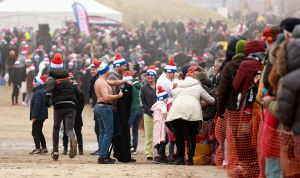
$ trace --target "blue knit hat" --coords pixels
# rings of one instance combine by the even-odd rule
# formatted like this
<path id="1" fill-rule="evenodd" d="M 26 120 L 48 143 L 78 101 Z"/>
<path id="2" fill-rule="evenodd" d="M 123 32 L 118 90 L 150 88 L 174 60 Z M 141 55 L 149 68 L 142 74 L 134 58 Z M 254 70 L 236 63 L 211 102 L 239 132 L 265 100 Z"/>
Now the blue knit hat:
<path id="1" fill-rule="evenodd" d="M 108 65 L 105 63 L 101 62 L 101 63 L 97 69 L 99 75 L 103 75 L 104 74 L 108 71 L 109 71 L 110 68 L 109 65 Z"/>

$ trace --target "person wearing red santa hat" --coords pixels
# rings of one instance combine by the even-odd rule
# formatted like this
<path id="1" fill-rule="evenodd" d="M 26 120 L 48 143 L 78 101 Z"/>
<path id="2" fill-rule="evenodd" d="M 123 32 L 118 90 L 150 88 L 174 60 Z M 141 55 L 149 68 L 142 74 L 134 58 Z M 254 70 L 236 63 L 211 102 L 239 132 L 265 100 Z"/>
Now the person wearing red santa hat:
<path id="1" fill-rule="evenodd" d="M 37 154 L 48 153 L 46 142 L 43 132 L 43 125 L 44 121 L 48 118 L 48 109 L 45 105 L 45 100 L 44 102 L 45 97 L 45 93 L 43 92 L 44 88 L 44 84 L 46 83 L 47 77 L 46 75 L 42 75 L 44 76 L 39 76 L 35 77 L 32 83 L 34 90 L 33 88 L 34 93 L 32 99 L 31 98 L 30 111 L 30 119 L 32 122 L 32 135 L 34 139 L 35 147 L 35 149 L 29 154 Z"/>
<path id="2" fill-rule="evenodd" d="M 99 67 L 97 68 L 98 74 L 99 75 L 94 85 L 95 93 L 97 97 L 97 104 L 96 104 L 94 109 L 94 113 L 98 122 L 99 134 L 100 132 L 99 139 L 99 148 L 101 148 L 99 153 L 98 164 L 112 164 L 116 161 L 115 160 L 110 158 L 109 152 L 109 148 L 111 144 L 113 137 L 114 127 L 114 123 L 112 107 L 112 101 L 116 99 L 123 97 L 123 93 L 121 92 L 115 95 L 112 91 L 112 87 L 108 84 L 107 79 L 110 74 L 109 70 L 110 70 L 109 66 L 108 65 L 104 63 L 100 63 Z"/>
<path id="3" fill-rule="evenodd" d="M 110 77 L 109 75 L 108 80 L 122 80 L 123 76 L 122 77 L 123 73 L 126 69 L 127 62 L 125 58 L 124 59 L 120 53 L 117 53 L 115 56 L 113 63 L 113 68 L 110 72 Z M 113 94 L 118 94 L 122 87 L 123 86 L 114 86 L 113 88 L 112 86 Z M 117 111 L 117 100 L 113 102 L 113 111 Z"/>
<path id="4" fill-rule="evenodd" d="M 157 154 L 159 155 L 155 157 L 154 162 L 157 163 L 167 163 L 168 161 L 167 156 L 166 158 L 165 148 L 168 141 L 166 138 L 167 134 L 166 129 L 165 122 L 167 114 L 167 105 L 168 95 L 166 91 L 164 90 L 162 86 L 158 86 L 157 89 L 157 100 L 155 104 L 151 107 L 151 111 L 153 111 L 153 147 L 157 149 Z"/>
<path id="5" fill-rule="evenodd" d="M 176 71 L 177 73 L 177 68 L 175 62 L 173 58 L 171 58 L 170 60 L 169 58 L 169 63 L 166 65 L 164 69 L 164 73 L 158 78 L 157 82 L 157 86 L 162 86 L 168 94 L 170 99 L 172 98 L 172 92 L 173 82 L 175 75 Z"/>
<path id="6" fill-rule="evenodd" d="M 113 115 L 115 123 L 114 134 L 113 142 L 112 142 L 114 153 L 114 157 L 118 159 L 119 162 L 133 162 L 137 161 L 131 158 L 130 145 L 130 132 L 128 122 L 129 113 L 131 100 L 131 96 L 132 86 L 126 85 L 122 85 L 112 86 L 112 93 L 116 95 L 121 91 L 125 94 L 122 98 L 113 100 L 112 105 Z M 122 80 L 123 76 L 123 72 L 127 69 L 127 63 L 126 59 L 122 57 L 121 53 L 117 53 L 114 60 L 113 65 L 114 68 L 111 70 L 110 75 L 107 80 L 111 81 Z"/>
<path id="7" fill-rule="evenodd" d="M 155 68 L 155 66 L 150 66 L 146 74 L 146 82 L 141 88 L 140 95 L 142 107 L 144 115 L 143 114 L 144 121 L 145 141 L 145 153 L 144 151 L 147 160 L 152 161 L 153 159 L 153 149 L 152 145 L 153 135 L 153 112 L 151 111 L 151 107 L 155 104 L 156 100 L 156 91 L 155 93 L 156 87 L 156 80 L 157 74 Z"/>
<path id="8" fill-rule="evenodd" d="M 92 64 L 90 66 L 91 81 L 90 82 L 90 95 L 92 99 L 92 107 L 94 108 L 97 102 L 97 97 L 95 93 L 94 85 L 99 76 L 97 72 L 97 69 L 100 65 L 101 63 L 102 62 L 96 59 L 93 59 Z M 94 113 L 94 119 L 95 123 L 94 130 L 97 138 L 98 146 L 99 144 L 99 134 L 100 136 L 99 130 L 99 126 L 98 121 Z M 98 148 L 98 149 L 90 154 L 91 155 L 99 155 L 100 153 L 100 148 Z"/>
<path id="9" fill-rule="evenodd" d="M 129 128 L 133 127 L 132 128 L 132 135 L 129 135 L 131 142 L 131 154 L 135 154 L 138 152 L 136 152 L 138 144 L 138 136 L 139 124 L 142 117 L 142 109 L 140 103 L 139 93 L 140 93 L 141 84 L 139 80 L 133 78 L 131 73 L 130 71 L 126 71 L 123 76 L 123 80 L 131 81 L 132 83 L 132 94 L 131 101 L 130 112 L 128 122 Z"/>
<path id="10" fill-rule="evenodd" d="M 76 110 L 76 106 L 77 102 L 76 97 L 75 88 L 72 81 L 70 79 L 68 73 L 64 68 L 63 64 L 62 55 L 59 53 L 57 53 L 52 60 L 50 66 L 49 78 L 47 80 L 45 87 L 46 95 L 49 101 L 51 97 L 51 99 L 54 110 L 54 115 L 53 138 L 53 150 L 51 155 L 54 161 L 57 161 L 59 157 L 58 147 L 59 141 L 59 132 L 62 120 L 66 121 L 65 122 L 67 135 L 70 140 L 71 144 L 71 148 L 69 154 L 69 158 L 74 158 L 77 154 L 77 142 L 74 131 L 74 126 Z"/>

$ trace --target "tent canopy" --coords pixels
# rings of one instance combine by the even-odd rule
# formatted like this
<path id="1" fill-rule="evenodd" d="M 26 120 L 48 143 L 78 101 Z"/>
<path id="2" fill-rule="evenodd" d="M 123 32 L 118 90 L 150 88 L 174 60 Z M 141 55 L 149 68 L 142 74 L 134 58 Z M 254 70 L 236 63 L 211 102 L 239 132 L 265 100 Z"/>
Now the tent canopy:
<path id="1" fill-rule="evenodd" d="M 75 17 L 73 11 L 72 5 L 75 2 L 82 4 L 85 8 L 89 17 L 91 17 L 92 22 L 89 23 L 101 23 L 118 24 L 122 23 L 122 13 L 101 4 L 93 0 L 4 0 L 0 5 L 0 28 L 9 27 L 31 26 L 37 29 L 39 24 L 48 24 L 52 30 L 63 27 L 65 21 L 71 20 L 75 21 Z"/>

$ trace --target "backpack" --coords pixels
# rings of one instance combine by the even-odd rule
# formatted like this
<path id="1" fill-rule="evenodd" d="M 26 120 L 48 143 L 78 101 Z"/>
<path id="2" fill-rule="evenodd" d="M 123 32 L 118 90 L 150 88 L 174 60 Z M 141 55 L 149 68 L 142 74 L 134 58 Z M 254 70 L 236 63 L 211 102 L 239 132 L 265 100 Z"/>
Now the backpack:
<path id="1" fill-rule="evenodd" d="M 249 112 L 246 110 L 249 110 L 249 106 L 252 106 L 256 100 L 256 96 L 258 92 L 258 86 L 261 76 L 261 71 L 256 71 L 254 75 L 254 78 L 251 85 L 248 90 L 243 102 L 240 109 L 243 111 Z M 241 96 L 241 94 L 238 95 Z M 240 106 L 239 104 L 238 106 Z"/>

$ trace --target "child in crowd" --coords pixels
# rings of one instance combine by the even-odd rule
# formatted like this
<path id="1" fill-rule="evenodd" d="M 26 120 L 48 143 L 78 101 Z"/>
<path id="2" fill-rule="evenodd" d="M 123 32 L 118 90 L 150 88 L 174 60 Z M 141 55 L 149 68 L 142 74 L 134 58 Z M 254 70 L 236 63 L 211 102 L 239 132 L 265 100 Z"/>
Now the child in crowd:
<path id="1" fill-rule="evenodd" d="M 48 153 L 48 151 L 46 145 L 46 141 L 42 131 L 44 122 L 48 117 L 48 109 L 46 105 L 45 104 L 44 97 L 45 99 L 44 85 L 46 82 L 47 77 L 48 76 L 44 75 L 42 76 L 38 76 L 34 78 L 33 83 L 33 91 L 34 93 L 31 101 L 30 110 L 30 119 L 32 122 L 32 135 L 34 139 L 35 145 L 35 149 L 29 154 L 35 154 Z"/>
<path id="2" fill-rule="evenodd" d="M 156 150 L 157 148 L 157 152 L 158 156 L 155 157 L 154 162 L 157 163 L 166 163 L 169 161 L 168 160 L 165 153 L 165 149 L 167 142 L 167 138 L 165 122 L 167 114 L 167 105 L 168 95 L 166 91 L 161 87 L 163 86 L 158 86 L 157 89 L 157 102 L 153 105 L 151 109 L 153 112 L 153 145 Z"/>

